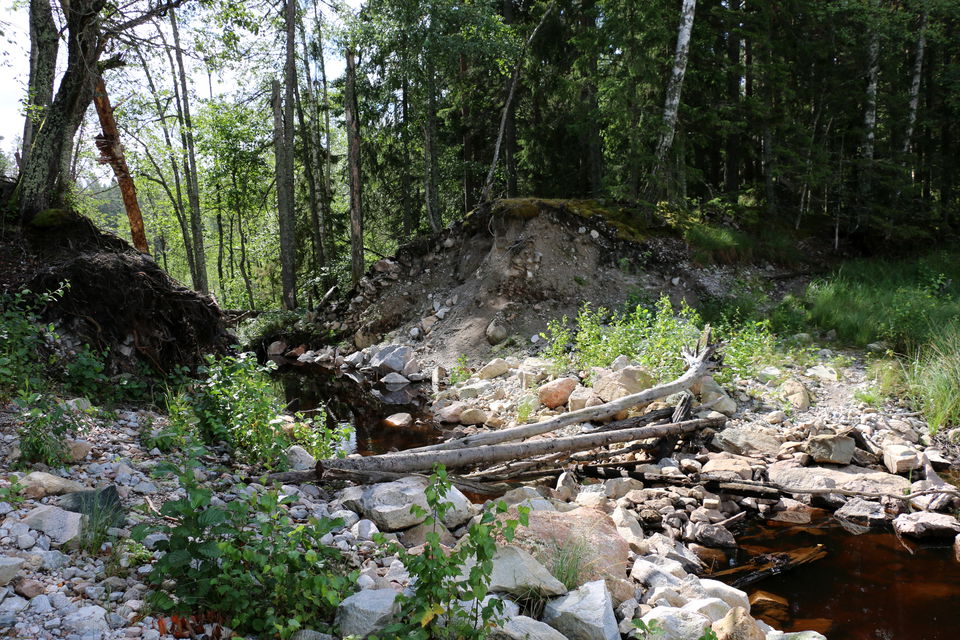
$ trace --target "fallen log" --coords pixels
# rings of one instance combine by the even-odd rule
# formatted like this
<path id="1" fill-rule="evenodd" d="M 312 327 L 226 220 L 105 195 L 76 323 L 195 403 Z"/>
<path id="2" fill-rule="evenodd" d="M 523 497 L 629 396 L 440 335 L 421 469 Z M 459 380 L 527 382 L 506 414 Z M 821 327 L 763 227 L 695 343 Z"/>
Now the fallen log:
<path id="1" fill-rule="evenodd" d="M 563 452 L 583 451 L 617 443 L 676 435 L 723 424 L 727 418 L 694 419 L 684 422 L 597 433 L 591 433 L 559 438 L 435 451 L 411 451 L 364 457 L 320 460 L 317 464 L 317 475 L 323 477 L 330 470 L 376 471 L 400 473 L 428 472 L 439 464 L 449 469 L 460 469 Z"/>
<path id="2" fill-rule="evenodd" d="M 327 469 L 324 479 L 329 480 L 346 480 L 360 484 L 366 484 L 388 482 L 419 474 L 386 472 L 365 470 L 349 470 Z M 510 484 L 495 482 L 483 482 L 469 478 L 453 475 L 447 476 L 452 484 L 462 491 L 482 495 L 498 496 L 513 488 Z M 318 477 L 316 470 L 280 472 L 267 475 L 265 478 L 245 478 L 247 482 L 263 482 L 268 485 L 281 484 L 298 484 L 317 481 Z"/>
<path id="3" fill-rule="evenodd" d="M 780 574 L 795 568 L 825 558 L 828 552 L 821 544 L 816 546 L 797 549 L 788 552 L 765 554 L 758 556 L 739 566 L 713 573 L 709 578 L 722 578 L 724 582 L 736 588 L 741 588 L 771 576 Z"/>
<path id="4" fill-rule="evenodd" d="M 525 439 L 544 434 L 571 425 L 608 418 L 637 405 L 647 403 L 688 389 L 709 372 L 714 363 L 712 359 L 718 345 L 710 342 L 710 330 L 708 326 L 695 351 L 682 354 L 688 365 L 687 371 L 677 379 L 604 404 L 565 413 L 554 418 L 533 424 L 527 424 L 500 430 L 475 434 L 441 443 L 421 447 L 390 455 L 408 455 L 412 453 L 430 452 L 465 449 Z"/>

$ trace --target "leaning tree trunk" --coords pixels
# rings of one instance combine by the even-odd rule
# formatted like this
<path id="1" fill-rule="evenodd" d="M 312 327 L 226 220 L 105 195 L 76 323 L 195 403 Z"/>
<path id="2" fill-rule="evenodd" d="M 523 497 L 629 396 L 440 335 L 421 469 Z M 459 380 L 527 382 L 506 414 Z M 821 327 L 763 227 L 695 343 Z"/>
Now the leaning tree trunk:
<path id="1" fill-rule="evenodd" d="M 53 18 L 49 0 L 30 0 L 30 65 L 26 115 L 22 143 L 22 148 L 19 164 L 21 168 L 28 164 L 34 129 L 41 123 L 52 100 L 55 75 L 55 66 L 58 48 L 58 33 Z"/>
<path id="2" fill-rule="evenodd" d="M 100 12 L 105 4 L 105 0 L 74 0 L 67 15 L 68 46 L 67 51 L 67 66 L 55 96 L 44 118 L 43 126 L 35 132 L 29 160 L 22 168 L 16 196 L 23 224 L 30 224 L 39 212 L 62 204 L 69 179 L 69 168 L 73 149 L 72 144 L 86 110 L 92 99 L 98 74 L 96 63 L 102 51 Z"/>
<path id="3" fill-rule="evenodd" d="M 655 167 L 653 175 L 655 181 L 662 176 L 668 155 L 672 147 L 676 129 L 678 113 L 685 72 L 689 56 L 689 48 L 696 7 L 696 0 L 683 0 L 674 61 L 670 79 L 667 88 L 661 132 L 656 151 Z"/>
<path id="4" fill-rule="evenodd" d="M 119 136 L 118 130 L 103 78 L 97 80 L 95 95 L 93 99 L 102 129 L 101 135 L 96 137 L 96 144 L 101 154 L 99 162 L 110 165 L 116 177 L 130 226 L 133 243 L 136 249 L 144 253 L 150 253 L 141 212 L 137 197 L 135 185 L 130 175 Z"/>
<path id="5" fill-rule="evenodd" d="M 363 220 L 361 178 L 360 138 L 357 108 L 356 83 L 356 67 L 354 50 L 348 48 L 346 52 L 346 82 L 344 99 L 348 148 L 348 158 L 350 198 L 351 240 L 351 268 L 352 281 L 355 286 L 364 274 Z"/>

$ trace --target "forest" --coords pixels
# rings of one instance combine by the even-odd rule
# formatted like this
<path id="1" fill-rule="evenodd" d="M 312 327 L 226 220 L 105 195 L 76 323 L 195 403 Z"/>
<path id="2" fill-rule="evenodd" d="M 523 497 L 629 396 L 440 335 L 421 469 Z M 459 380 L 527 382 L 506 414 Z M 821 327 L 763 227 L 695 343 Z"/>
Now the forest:
<path id="1" fill-rule="evenodd" d="M 21 207 L 37 209 L 36 195 L 71 200 L 106 227 L 128 235 L 110 173 L 95 172 L 92 66 L 53 91 L 57 69 L 75 70 L 93 54 L 113 106 L 121 143 L 140 201 L 151 252 L 169 273 L 200 291 L 212 291 L 225 308 L 307 307 L 335 283 L 348 290 L 368 265 L 411 238 L 461 219 L 482 201 L 500 197 L 578 198 L 625 204 L 649 219 L 691 218 L 771 237 L 810 237 L 852 252 L 923 246 L 946 239 L 956 218 L 957 7 L 951 0 L 807 2 L 723 2 L 644 3 L 612 1 L 505 2 L 368 2 L 361 6 L 205 2 L 113 7 L 99 1 L 72 5 L 73 22 L 56 4 L 31 3 L 32 58 L 23 149 L 10 164 L 23 167 Z M 58 164 L 39 159 L 36 173 L 29 170 L 32 140 L 39 147 L 42 121 L 62 117 L 62 127 L 47 127 Z"/>

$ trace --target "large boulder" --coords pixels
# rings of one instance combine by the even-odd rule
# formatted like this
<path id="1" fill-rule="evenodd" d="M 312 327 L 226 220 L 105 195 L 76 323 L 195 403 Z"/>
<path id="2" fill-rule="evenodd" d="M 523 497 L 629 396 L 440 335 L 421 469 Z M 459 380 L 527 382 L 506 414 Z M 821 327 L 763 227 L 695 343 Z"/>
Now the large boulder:
<path id="1" fill-rule="evenodd" d="M 771 482 L 784 487 L 788 490 L 795 489 L 840 489 L 863 493 L 884 493 L 901 495 L 910 488 L 910 481 L 903 477 L 854 465 L 848 465 L 841 467 L 803 467 L 793 460 L 782 460 L 768 466 L 768 475 Z"/>
<path id="2" fill-rule="evenodd" d="M 750 616 L 748 612 L 740 606 L 729 610 L 723 618 L 713 623 L 712 628 L 718 640 L 765 640 L 766 635 L 757 624 L 756 620 Z"/>
<path id="3" fill-rule="evenodd" d="M 395 344 L 386 346 L 373 355 L 370 361 L 369 365 L 375 369 L 380 377 L 386 376 L 391 373 L 401 374 L 408 366 L 414 356 L 413 349 L 408 346 Z"/>
<path id="4" fill-rule="evenodd" d="M 289 467 L 293 470 L 313 470 L 316 466 L 316 459 L 300 445 L 292 445 L 286 449 L 285 454 Z"/>
<path id="5" fill-rule="evenodd" d="M 949 514 L 928 512 L 914 512 L 916 513 L 901 514 L 894 519 L 893 524 L 895 531 L 899 534 L 919 538 L 947 538 L 952 539 L 960 533 L 960 523 L 957 518 Z"/>
<path id="6" fill-rule="evenodd" d="M 594 391 L 605 403 L 640 392 L 653 386 L 654 382 L 652 375 L 644 368 L 636 366 L 627 366 L 597 378 L 594 383 Z"/>
<path id="7" fill-rule="evenodd" d="M 775 430 L 757 425 L 747 425 L 740 427 L 730 427 L 718 432 L 714 437 L 712 444 L 723 451 L 738 455 L 777 455 L 782 441 L 779 436 L 775 435 Z"/>
<path id="8" fill-rule="evenodd" d="M 381 531 L 397 531 L 417 525 L 425 520 L 426 515 L 418 515 L 411 512 L 411 506 L 418 505 L 424 512 L 428 511 L 425 493 L 426 482 L 423 478 L 410 477 L 396 481 L 376 484 L 365 490 L 361 502 L 363 515 L 374 522 Z"/>
<path id="9" fill-rule="evenodd" d="M 344 599 L 337 608 L 335 623 L 339 628 L 343 637 L 355 636 L 361 638 L 378 631 L 392 622 L 398 610 L 396 600 L 397 592 L 391 588 L 362 590 Z"/>
<path id="10" fill-rule="evenodd" d="M 603 580 L 596 580 L 585 584 L 578 589 L 562 597 L 548 602 L 544 610 L 543 621 L 555 628 L 570 640 L 620 640 L 620 635 L 611 596 Z"/>
<path id="11" fill-rule="evenodd" d="M 814 462 L 846 465 L 850 463 L 853 457 L 856 446 L 854 439 L 847 436 L 825 434 L 811 437 L 806 444 L 806 450 L 810 455 Z"/>
<path id="12" fill-rule="evenodd" d="M 579 563 L 580 569 L 579 582 L 601 579 L 620 579 L 626 575 L 629 564 L 630 546 L 620 535 L 614 522 L 609 515 L 593 508 L 580 507 L 566 512 L 536 510 L 528 513 L 528 526 L 519 525 L 516 529 L 513 544 L 522 548 L 541 560 L 545 565 L 550 566 L 559 559 L 564 562 L 575 561 Z M 512 507 L 507 513 L 499 515 L 498 519 L 517 518 Z"/>
<path id="13" fill-rule="evenodd" d="M 541 403 L 551 409 L 566 404 L 571 394 L 578 384 L 577 378 L 559 378 L 541 386 L 538 391 L 538 398 Z"/>
<path id="14" fill-rule="evenodd" d="M 42 532 L 49 536 L 51 540 L 59 544 L 67 544 L 77 539 L 80 535 L 83 515 L 49 505 L 43 505 L 34 509 L 23 518 L 23 522 L 31 528 Z"/>
<path id="15" fill-rule="evenodd" d="M 492 379 L 500 376 L 508 372 L 510 368 L 506 360 L 499 358 L 495 358 L 482 367 L 477 373 L 477 377 L 482 380 Z"/>
<path id="16" fill-rule="evenodd" d="M 85 637 L 90 636 L 99 637 L 98 633 L 107 633 L 110 629 L 106 619 L 106 610 L 99 606 L 93 605 L 83 607 L 63 618 L 63 627 L 67 630 Z"/>
<path id="17" fill-rule="evenodd" d="M 21 558 L 17 558 L 4 556 L 0 556 L 0 587 L 7 585 L 18 573 L 23 566 L 25 561 Z"/>
<path id="18" fill-rule="evenodd" d="M 788 379 L 780 386 L 780 390 L 792 407 L 800 411 L 804 411 L 810 408 L 811 401 L 809 392 L 802 382 L 795 379 Z"/>
<path id="19" fill-rule="evenodd" d="M 640 619 L 648 626 L 655 623 L 659 631 L 655 637 L 659 640 L 699 640 L 711 626 L 711 619 L 704 614 L 675 607 L 657 606 Z"/>
<path id="20" fill-rule="evenodd" d="M 700 383 L 700 397 L 701 403 L 705 405 L 709 404 L 711 409 L 727 416 L 732 416 L 737 411 L 737 404 L 713 378 L 712 376 L 705 376 Z"/>
<path id="21" fill-rule="evenodd" d="M 565 636 L 547 624 L 528 617 L 520 615 L 511 617 L 503 626 L 494 630 L 488 638 L 492 640 L 569 640 Z"/>
<path id="22" fill-rule="evenodd" d="M 558 580 L 541 564 L 527 552 L 515 546 L 506 546 L 498 549 L 493 558 L 493 565 L 490 579 L 489 590 L 494 593 L 507 593 L 520 596 L 534 594 L 545 596 L 557 596 L 567 592 L 566 587 Z"/>
<path id="23" fill-rule="evenodd" d="M 23 486 L 22 493 L 29 498 L 38 499 L 52 495 L 60 495 L 67 493 L 89 489 L 81 483 L 44 472 L 36 471 L 26 475 L 19 483 Z"/>

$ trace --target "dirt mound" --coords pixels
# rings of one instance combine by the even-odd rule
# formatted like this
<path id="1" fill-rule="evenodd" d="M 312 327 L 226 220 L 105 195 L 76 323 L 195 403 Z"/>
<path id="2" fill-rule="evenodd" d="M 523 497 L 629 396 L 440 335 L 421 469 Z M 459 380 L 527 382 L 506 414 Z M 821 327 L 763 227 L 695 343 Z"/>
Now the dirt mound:
<path id="1" fill-rule="evenodd" d="M 190 365 L 200 362 L 203 354 L 223 352 L 230 343 L 221 312 L 211 297 L 199 294 L 181 285 L 165 274 L 152 258 L 135 250 L 120 238 L 100 231 L 86 218 L 64 211 L 55 211 L 40 220 L 40 226 L 21 232 L 15 228 L 7 228 L 0 243 L 0 263 L 16 267 L 2 280 L 4 290 L 11 291 L 26 287 L 34 291 L 53 291 L 68 283 L 63 295 L 44 309 L 44 318 L 56 324 L 60 332 L 98 350 L 107 350 L 109 372 L 136 371 L 138 361 L 159 372 L 166 372 L 178 365 Z"/>
<path id="2" fill-rule="evenodd" d="M 551 319 L 575 315 L 582 302 L 619 309 L 628 299 L 654 298 L 664 291 L 676 300 L 695 297 L 693 290 L 680 282 L 670 283 L 686 253 L 683 243 L 675 238 L 640 235 L 646 221 L 627 209 L 602 207 L 593 202 L 528 199 L 504 200 L 479 208 L 464 220 L 439 233 L 402 247 L 394 258 L 380 260 L 361 281 L 353 296 L 333 308 L 327 316 L 336 332 L 360 348 L 386 340 L 414 340 L 421 359 L 449 364 L 463 353 L 471 358 L 487 356 L 495 344 L 530 345 Z"/>

